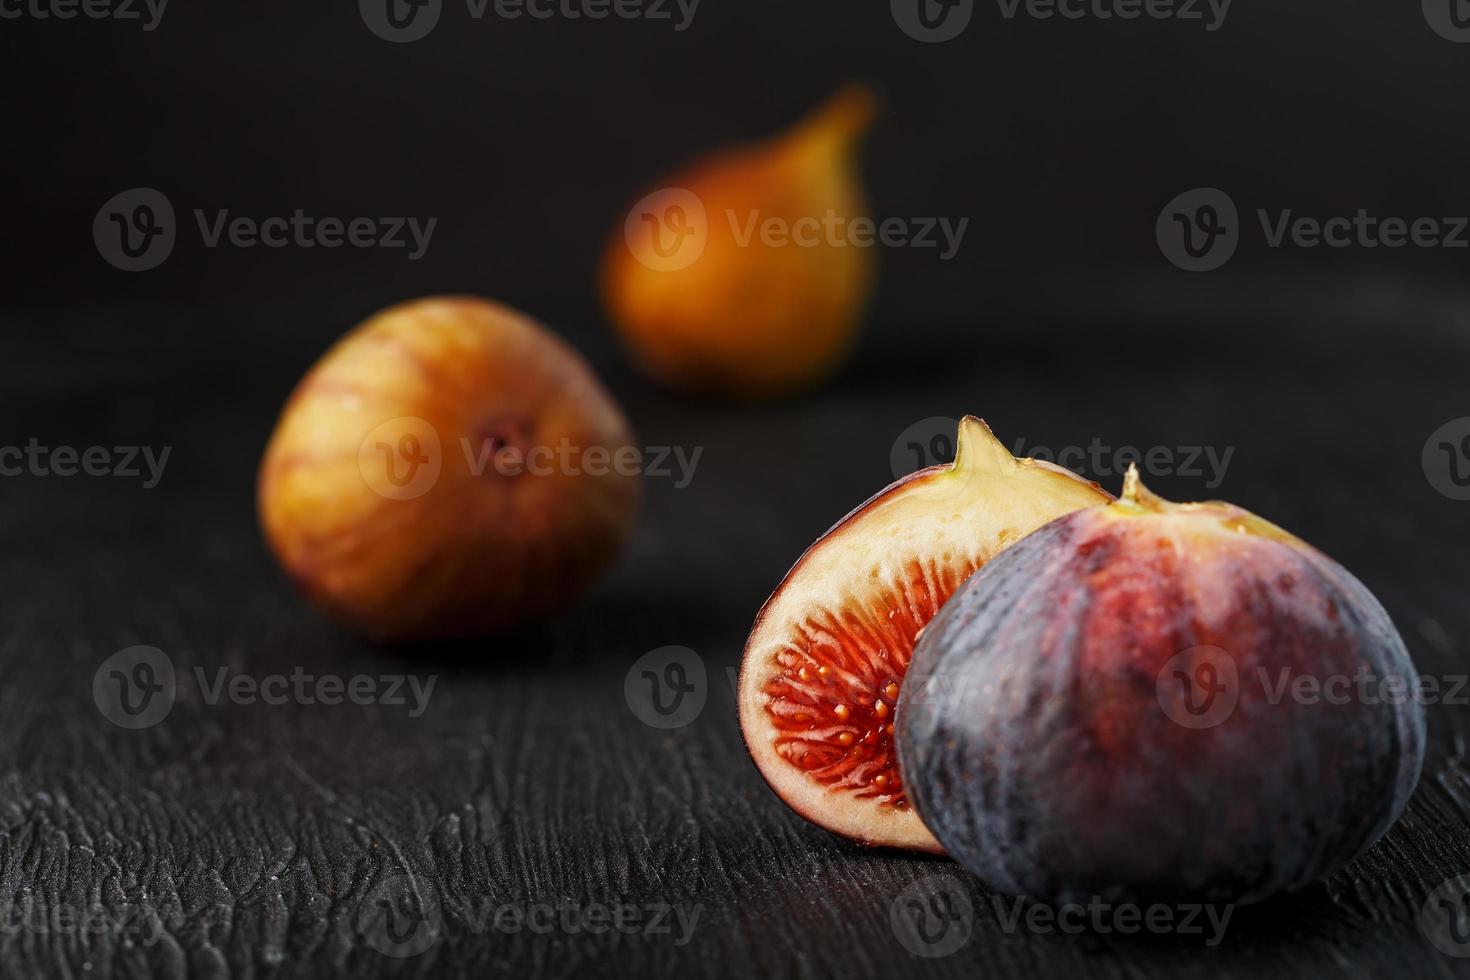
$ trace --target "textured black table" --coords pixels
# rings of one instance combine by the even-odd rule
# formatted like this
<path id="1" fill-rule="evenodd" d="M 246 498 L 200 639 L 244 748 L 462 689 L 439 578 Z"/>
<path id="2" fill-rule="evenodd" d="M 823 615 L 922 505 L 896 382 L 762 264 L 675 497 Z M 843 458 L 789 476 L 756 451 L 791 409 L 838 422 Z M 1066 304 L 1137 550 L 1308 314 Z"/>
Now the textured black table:
<path id="1" fill-rule="evenodd" d="M 157 488 L 126 477 L 9 477 L 0 482 L 0 665 L 0 976 L 75 976 L 873 976 L 1470 976 L 1470 961 L 1436 949 L 1421 931 L 1421 909 L 1442 881 L 1470 872 L 1470 776 L 1465 759 L 1470 714 L 1463 705 L 1430 707 L 1431 744 L 1421 785 L 1402 822 L 1347 872 L 1295 895 L 1234 912 L 1219 943 L 1210 934 L 1126 935 L 1009 925 L 1012 910 L 948 861 L 863 850 L 803 822 L 767 791 L 740 743 L 729 676 L 756 608 L 800 550 L 848 508 L 890 479 L 890 449 L 904 427 L 927 417 L 980 413 L 1009 444 L 1236 447 L 1222 486 L 1168 474 L 1152 481 L 1165 496 L 1223 495 L 1291 528 L 1355 570 L 1386 603 L 1425 674 L 1464 673 L 1470 636 L 1470 505 L 1439 494 L 1421 470 L 1421 447 L 1438 425 L 1465 414 L 1465 350 L 1437 337 L 1438 313 L 1417 311 L 1423 329 L 1403 330 L 1402 310 L 1350 302 L 1355 313 L 1280 303 L 1268 318 L 1217 305 L 1207 321 L 1171 309 L 1067 325 L 1042 315 L 955 322 L 939 342 L 915 350 L 905 324 L 879 324 L 855 363 L 831 388 L 788 404 L 736 409 L 666 397 L 639 384 L 586 317 L 563 320 L 625 403 L 645 445 L 704 447 L 692 483 L 649 478 L 639 532 L 610 576 L 566 619 L 489 642 L 384 651 L 342 634 L 295 598 L 260 545 L 253 512 L 253 469 L 282 397 L 318 350 L 368 308 L 351 303 L 174 310 L 111 307 L 67 314 L 5 313 L 0 359 L 9 369 L 0 402 L 4 444 L 173 447 Z M 109 655 L 139 643 L 164 650 L 180 674 L 412 674 L 435 682 L 427 706 L 207 703 L 192 690 L 152 727 L 126 731 L 104 717 L 92 695 L 94 674 Z M 624 675 L 640 656 L 669 644 L 691 648 L 707 668 L 706 706 L 687 727 L 663 731 L 642 723 L 624 698 Z M 971 908 L 951 951 L 905 944 L 891 917 L 896 901 L 949 889 Z M 424 921 L 382 919 L 382 903 L 426 910 Z M 1242 333 L 1233 317 L 1265 326 Z"/>

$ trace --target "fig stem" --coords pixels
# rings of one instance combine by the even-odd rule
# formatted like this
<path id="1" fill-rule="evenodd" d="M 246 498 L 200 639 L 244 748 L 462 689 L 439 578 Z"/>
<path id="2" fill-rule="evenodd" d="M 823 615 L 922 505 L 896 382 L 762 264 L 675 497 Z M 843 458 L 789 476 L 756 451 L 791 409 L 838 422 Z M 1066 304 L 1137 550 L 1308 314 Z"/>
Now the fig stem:
<path id="1" fill-rule="evenodd" d="M 1122 490 L 1122 499 L 1142 510 L 1161 513 L 1169 508 L 1169 502 L 1150 491 L 1142 482 L 1136 463 L 1130 463 L 1124 478 Z"/>
<path id="2" fill-rule="evenodd" d="M 866 131 L 879 111 L 879 99 L 869 86 L 853 81 L 844 86 L 811 114 L 796 124 L 792 132 L 797 141 L 842 146 L 852 143 Z"/>
<path id="3" fill-rule="evenodd" d="M 952 470 L 956 472 L 968 472 L 983 469 L 999 469 L 1015 462 L 1011 453 L 994 435 L 986 422 L 974 416 L 966 415 L 960 422 L 956 439 L 956 452 Z"/>

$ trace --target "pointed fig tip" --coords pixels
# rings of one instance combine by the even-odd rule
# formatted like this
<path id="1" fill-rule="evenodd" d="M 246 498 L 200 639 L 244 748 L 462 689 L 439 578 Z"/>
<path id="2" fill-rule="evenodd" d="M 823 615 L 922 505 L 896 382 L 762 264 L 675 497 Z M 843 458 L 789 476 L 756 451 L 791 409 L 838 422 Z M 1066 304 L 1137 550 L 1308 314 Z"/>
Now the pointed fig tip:
<path id="1" fill-rule="evenodd" d="M 795 128 L 797 133 L 834 140 L 839 145 L 846 145 L 855 141 L 865 133 L 879 113 L 882 101 L 873 88 L 863 82 L 853 81 L 841 87 Z"/>
<path id="2" fill-rule="evenodd" d="M 1161 512 L 1171 506 L 1168 502 L 1151 491 L 1143 482 L 1136 463 L 1130 463 L 1124 478 L 1121 499 L 1143 510 Z"/>
<path id="3" fill-rule="evenodd" d="M 956 441 L 955 470 L 970 470 L 1015 463 L 1014 457 L 998 439 L 985 421 L 973 415 L 966 415 L 960 420 Z"/>

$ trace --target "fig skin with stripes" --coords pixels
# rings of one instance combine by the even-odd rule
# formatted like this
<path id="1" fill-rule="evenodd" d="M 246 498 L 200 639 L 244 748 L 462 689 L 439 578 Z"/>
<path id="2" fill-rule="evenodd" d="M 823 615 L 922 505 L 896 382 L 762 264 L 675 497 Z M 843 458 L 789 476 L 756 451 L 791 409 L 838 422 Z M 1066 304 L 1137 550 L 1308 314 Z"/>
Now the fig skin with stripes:
<path id="1" fill-rule="evenodd" d="M 409 301 L 379 312 L 347 334 L 313 366 L 289 398 L 265 452 L 258 478 L 258 510 L 266 539 L 285 571 L 311 601 L 345 626 L 377 640 L 400 642 L 478 636 L 547 615 L 574 602 L 612 560 L 632 530 L 639 489 L 632 435 L 621 410 L 580 354 L 537 322 L 507 306 L 474 297 L 448 296 Z"/>

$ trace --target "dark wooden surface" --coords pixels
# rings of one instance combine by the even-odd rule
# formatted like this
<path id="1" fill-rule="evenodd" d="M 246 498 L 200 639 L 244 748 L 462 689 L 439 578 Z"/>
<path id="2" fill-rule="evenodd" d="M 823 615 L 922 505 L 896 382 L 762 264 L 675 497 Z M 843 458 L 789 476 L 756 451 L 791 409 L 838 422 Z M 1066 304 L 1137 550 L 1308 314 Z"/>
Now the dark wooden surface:
<path id="1" fill-rule="evenodd" d="M 1298 312 L 1300 342 L 1167 316 L 1137 337 L 1100 322 L 1067 336 L 1044 318 L 1002 328 L 958 326 L 931 348 L 877 342 L 828 390 L 784 405 L 734 409 L 650 393 L 586 327 L 585 344 L 631 412 L 643 444 L 704 448 L 690 486 L 650 478 L 639 531 L 614 571 L 565 619 L 503 638 L 448 647 L 381 650 L 342 634 L 295 598 L 259 544 L 253 512 L 253 469 L 281 399 L 324 341 L 366 309 L 114 310 L 5 316 L 0 443 L 173 446 L 163 483 L 149 491 L 126 479 L 16 477 L 0 481 L 0 905 L 10 909 L 0 940 L 0 976 L 281 976 L 1309 977 L 1470 976 L 1470 960 L 1442 954 L 1420 932 L 1421 908 L 1436 886 L 1470 870 L 1466 707 L 1430 708 L 1431 745 L 1420 787 L 1401 823 L 1347 872 L 1298 894 L 1235 912 L 1218 946 L 1197 935 L 1067 934 L 1010 928 L 984 888 L 948 861 L 863 850 L 803 822 L 769 793 L 741 746 L 729 676 L 756 608 L 802 548 L 852 505 L 888 481 L 890 447 L 904 427 L 927 416 L 980 413 L 1006 442 L 1237 447 L 1222 487 L 1179 476 L 1153 480 L 1166 496 L 1225 496 L 1293 529 L 1353 569 L 1385 602 L 1425 674 L 1465 672 L 1470 631 L 1470 505 L 1440 496 L 1421 473 L 1420 447 L 1439 424 L 1467 413 L 1464 350 L 1413 345 L 1396 316 L 1356 332 Z M 92 696 L 93 674 L 108 655 L 137 643 L 162 648 L 179 669 L 437 676 L 425 713 L 384 705 L 211 705 L 185 698 L 155 727 L 127 732 L 102 717 Z M 624 698 L 624 674 L 641 655 L 669 644 L 694 649 L 709 672 L 706 707 L 687 727 L 664 732 L 641 723 Z M 947 957 L 914 956 L 892 927 L 894 901 L 949 880 L 971 904 L 968 941 Z M 413 957 L 384 956 L 364 938 L 359 915 L 401 881 L 416 882 L 439 908 L 435 942 Z M 687 934 L 671 916 L 668 933 L 496 928 L 496 909 L 636 907 L 645 925 L 666 905 L 696 918 Z M 38 910 L 101 910 L 101 928 L 48 924 Z"/>

